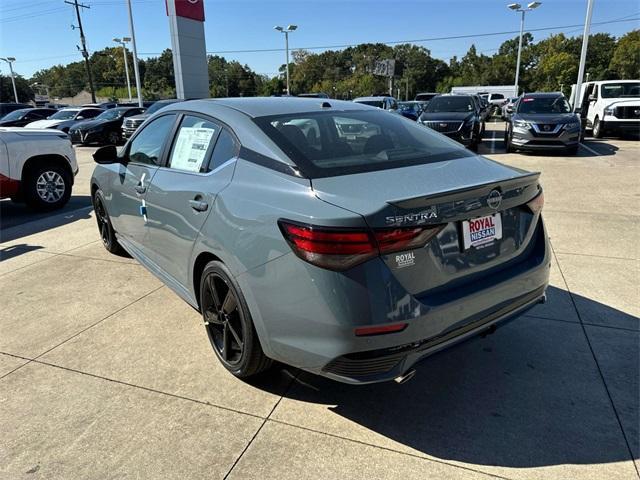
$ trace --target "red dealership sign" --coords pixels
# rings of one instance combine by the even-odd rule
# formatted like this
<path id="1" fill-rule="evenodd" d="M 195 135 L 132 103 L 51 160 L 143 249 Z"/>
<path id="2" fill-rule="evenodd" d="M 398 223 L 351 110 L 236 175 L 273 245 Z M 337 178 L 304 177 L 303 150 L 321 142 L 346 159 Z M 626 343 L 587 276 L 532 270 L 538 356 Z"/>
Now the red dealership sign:
<path id="1" fill-rule="evenodd" d="M 176 15 L 182 17 L 191 19 L 203 22 L 205 20 L 204 9 L 204 0 L 166 0 L 167 4 L 167 14 L 169 14 L 168 2 L 173 2 Z"/>

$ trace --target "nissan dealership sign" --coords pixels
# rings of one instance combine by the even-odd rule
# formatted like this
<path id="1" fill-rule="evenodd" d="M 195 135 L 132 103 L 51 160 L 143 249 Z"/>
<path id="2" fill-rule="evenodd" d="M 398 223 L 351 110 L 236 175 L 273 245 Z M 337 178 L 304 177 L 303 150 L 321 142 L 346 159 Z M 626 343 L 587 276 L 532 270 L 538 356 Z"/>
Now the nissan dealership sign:
<path id="1" fill-rule="evenodd" d="M 178 99 L 209 98 L 209 83 L 204 26 L 205 15 L 204 10 L 204 0 L 166 0 L 166 8 L 169 19 L 176 89 L 176 95 Z"/>

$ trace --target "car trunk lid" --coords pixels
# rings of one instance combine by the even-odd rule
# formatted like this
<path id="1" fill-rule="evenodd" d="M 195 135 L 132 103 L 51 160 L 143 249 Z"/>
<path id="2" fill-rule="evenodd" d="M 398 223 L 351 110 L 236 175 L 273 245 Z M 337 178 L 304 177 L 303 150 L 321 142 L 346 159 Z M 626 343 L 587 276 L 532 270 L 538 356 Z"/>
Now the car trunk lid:
<path id="1" fill-rule="evenodd" d="M 533 237 L 538 215 L 525 205 L 539 194 L 540 188 L 538 184 L 539 174 L 503 165 L 480 156 L 402 168 L 311 180 L 315 195 L 320 199 L 362 215 L 373 230 L 438 225 L 443 229 L 426 246 L 409 251 L 383 255 L 382 259 L 406 289 L 413 294 L 424 294 L 437 291 L 444 292 L 447 288 L 480 278 L 498 270 L 521 255 Z M 501 237 L 480 245 L 465 245 L 465 227 L 469 232 L 469 220 L 480 219 L 480 225 L 500 223 Z"/>

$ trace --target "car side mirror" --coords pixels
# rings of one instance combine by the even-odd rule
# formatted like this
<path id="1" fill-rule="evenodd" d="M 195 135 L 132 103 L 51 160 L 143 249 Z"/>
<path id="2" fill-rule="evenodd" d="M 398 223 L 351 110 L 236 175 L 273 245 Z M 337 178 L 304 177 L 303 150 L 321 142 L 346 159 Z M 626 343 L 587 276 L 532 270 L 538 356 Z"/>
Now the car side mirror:
<path id="1" fill-rule="evenodd" d="M 511 105 L 507 106 L 506 109 L 507 113 L 513 113 L 514 109 L 515 108 Z"/>
<path id="2" fill-rule="evenodd" d="M 94 161 L 99 164 L 107 164 L 122 163 L 122 159 L 118 158 L 116 146 L 114 145 L 108 145 L 97 149 L 94 153 L 93 156 Z"/>

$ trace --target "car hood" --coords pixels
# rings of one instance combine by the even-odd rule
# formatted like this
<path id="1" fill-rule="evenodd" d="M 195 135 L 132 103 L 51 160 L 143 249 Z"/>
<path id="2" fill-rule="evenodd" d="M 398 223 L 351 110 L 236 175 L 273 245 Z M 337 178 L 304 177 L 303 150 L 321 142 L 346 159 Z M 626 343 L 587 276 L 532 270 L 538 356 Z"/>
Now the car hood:
<path id="1" fill-rule="evenodd" d="M 515 178 L 530 173 L 515 167 L 507 166 L 481 156 L 473 155 L 460 147 L 460 157 L 455 159 L 413 166 L 340 176 L 312 179 L 312 186 L 318 198 L 368 217 L 382 204 L 441 194 L 448 191 L 469 188 L 483 184 Z"/>
<path id="2" fill-rule="evenodd" d="M 20 127 L 0 127 L 0 132 L 14 133 L 23 136 L 27 137 L 34 136 L 54 136 L 64 138 L 68 137 L 65 133 L 58 130 L 42 128 L 31 128 L 27 129 Z"/>
<path id="3" fill-rule="evenodd" d="M 41 120 L 32 122 L 26 125 L 26 128 L 52 128 L 67 120 L 54 120 L 44 119 L 46 120 Z"/>
<path id="4" fill-rule="evenodd" d="M 631 98 L 633 99 L 625 98 L 608 98 L 602 100 L 610 101 L 608 107 L 627 106 L 640 106 L 640 98 Z"/>
<path id="5" fill-rule="evenodd" d="M 76 130 L 88 130 L 97 127 L 109 124 L 118 120 L 119 119 L 110 120 L 106 120 L 100 119 L 102 120 L 89 120 L 81 122 L 78 124 L 72 127 Z"/>
<path id="6" fill-rule="evenodd" d="M 151 115 L 147 114 L 143 113 L 144 114 L 140 114 L 128 117 L 127 120 L 143 120 L 143 121 Z"/>
<path id="7" fill-rule="evenodd" d="M 423 121 L 462 121 L 466 119 L 473 114 L 470 112 L 424 112 L 420 118 Z"/>
<path id="8" fill-rule="evenodd" d="M 573 113 L 557 114 L 525 114 L 517 113 L 511 117 L 515 120 L 521 120 L 534 123 L 550 123 L 554 124 L 563 123 L 569 123 L 574 122 L 578 120 L 577 114 Z"/>

